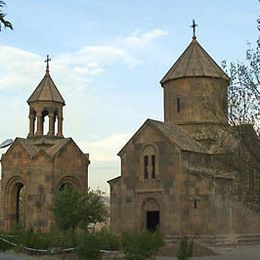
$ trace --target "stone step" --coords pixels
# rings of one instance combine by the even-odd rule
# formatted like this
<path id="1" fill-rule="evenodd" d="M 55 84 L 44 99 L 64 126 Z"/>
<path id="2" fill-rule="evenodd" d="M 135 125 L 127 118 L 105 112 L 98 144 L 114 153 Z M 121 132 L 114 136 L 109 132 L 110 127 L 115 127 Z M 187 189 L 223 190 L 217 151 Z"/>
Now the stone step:
<path id="1" fill-rule="evenodd" d="M 209 236 L 205 235 L 195 236 L 187 236 L 187 238 L 192 239 L 192 237 L 195 242 L 202 244 L 206 246 L 230 246 L 240 244 L 240 245 L 247 244 L 260 244 L 260 234 L 240 234 L 236 235 L 231 234 L 233 235 L 223 235 Z M 166 244 L 177 243 L 181 241 L 182 237 L 182 236 L 178 235 L 172 236 L 167 235 L 169 236 L 165 236 L 165 240 Z"/>
<path id="2" fill-rule="evenodd" d="M 241 234 L 237 235 L 237 238 L 238 244 L 260 244 L 260 234 Z"/>

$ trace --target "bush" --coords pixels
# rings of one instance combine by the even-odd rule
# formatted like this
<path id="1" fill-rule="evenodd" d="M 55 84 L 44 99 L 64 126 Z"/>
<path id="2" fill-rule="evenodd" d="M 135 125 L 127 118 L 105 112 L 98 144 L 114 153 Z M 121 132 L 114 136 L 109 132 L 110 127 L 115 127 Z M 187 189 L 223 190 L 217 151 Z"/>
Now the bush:
<path id="1" fill-rule="evenodd" d="M 0 241 L 0 252 L 3 252 L 9 250 L 13 248 L 13 246 L 1 240 Z M 1 234 L 1 238 L 5 239 L 9 241 L 10 241 L 10 237 L 7 236 L 7 235 L 0 233 Z"/>
<path id="2" fill-rule="evenodd" d="M 97 260 L 102 258 L 102 256 L 100 252 L 100 243 L 96 235 L 91 233 L 85 232 L 87 233 L 81 234 L 81 235 L 78 240 L 78 243 L 76 248 L 76 252 L 79 258 L 79 260 Z"/>
<path id="3" fill-rule="evenodd" d="M 38 249 L 62 248 L 74 247 L 76 241 L 72 237 L 70 232 L 65 233 L 61 232 L 58 232 L 57 230 L 46 233 L 35 232 L 31 229 L 26 230 L 16 229 L 12 236 L 9 236 L 9 240 L 12 242 L 16 243 L 20 248 L 27 247 Z"/>
<path id="4" fill-rule="evenodd" d="M 162 236 L 159 231 L 153 232 L 153 233 L 146 231 L 142 232 L 136 233 L 124 233 L 122 239 L 122 244 L 125 255 L 124 259 L 127 260 L 142 260 L 151 259 L 152 257 L 164 243 L 164 240 Z"/>
<path id="5" fill-rule="evenodd" d="M 88 232 L 80 234 L 78 239 L 76 248 L 76 252 L 80 260 L 88 259 L 87 260 L 101 259 L 102 257 L 100 250 L 116 250 L 120 248 L 120 242 L 118 238 L 109 231 L 106 229 L 102 229 L 102 230 L 96 233 L 90 233 Z"/>
<path id="6" fill-rule="evenodd" d="M 193 241 L 192 239 L 189 243 L 189 240 L 185 237 L 183 237 L 181 241 L 177 256 L 178 260 L 188 260 L 188 258 L 192 256 L 193 246 Z"/>
<path id="7" fill-rule="evenodd" d="M 99 248 L 103 250 L 116 250 L 120 249 L 120 241 L 118 237 L 110 232 L 110 231 L 104 228 L 102 230 L 96 233 L 96 237 L 99 242 Z"/>

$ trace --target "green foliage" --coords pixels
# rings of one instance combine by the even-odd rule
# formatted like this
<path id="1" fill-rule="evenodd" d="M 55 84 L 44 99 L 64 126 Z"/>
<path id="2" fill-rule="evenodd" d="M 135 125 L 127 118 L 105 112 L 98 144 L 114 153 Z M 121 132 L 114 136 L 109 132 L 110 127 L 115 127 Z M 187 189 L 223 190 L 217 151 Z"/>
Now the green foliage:
<path id="1" fill-rule="evenodd" d="M 124 259 L 127 260 L 142 260 L 151 259 L 152 257 L 164 243 L 164 240 L 162 236 L 159 231 L 153 232 L 153 233 L 146 231 L 142 232 L 136 233 L 124 233 L 122 237 L 122 245 L 125 255 Z"/>
<path id="2" fill-rule="evenodd" d="M 78 239 L 77 241 L 76 252 L 80 260 L 89 259 L 87 260 L 97 259 L 101 259 L 101 254 L 100 250 L 118 250 L 120 247 L 120 242 L 118 238 L 106 229 L 102 229 L 102 230 L 96 233 L 92 233 L 86 232 L 81 234 Z"/>
<path id="3" fill-rule="evenodd" d="M 78 241 L 76 249 L 76 252 L 78 256 L 79 260 L 97 260 L 102 258 L 102 256 L 100 252 L 100 242 L 96 235 L 88 232 L 87 232 L 83 234 L 82 233 Z"/>
<path id="4" fill-rule="evenodd" d="M 190 257 L 192 256 L 193 246 L 193 240 L 189 241 L 186 237 L 183 237 L 181 241 L 177 256 L 178 260 L 186 260 Z"/>
<path id="5" fill-rule="evenodd" d="M 0 241 L 0 252 L 2 252 L 12 249 L 13 247 L 12 245 L 8 244 L 7 243 L 2 241 L 1 239 Z M 2 236 L 0 237 L 9 241 L 10 240 L 10 236 L 7 235 L 2 233 L 1 231 L 0 235 Z"/>
<path id="6" fill-rule="evenodd" d="M 12 24 L 8 21 L 5 18 L 6 14 L 2 12 L 4 11 L 2 10 L 6 4 L 5 3 L 4 1 L 0 1 L 0 31 L 1 31 L 3 25 L 6 28 L 12 29 L 13 30 Z"/>
<path id="7" fill-rule="evenodd" d="M 95 234 L 97 239 L 99 242 L 99 246 L 101 250 L 119 250 L 120 248 L 120 241 L 118 237 L 110 232 L 110 231 L 104 228 L 103 229 Z"/>
<path id="8" fill-rule="evenodd" d="M 88 190 L 82 193 L 70 187 L 68 187 L 63 190 L 59 192 L 54 196 L 53 205 L 51 209 L 55 215 L 56 221 L 61 230 L 67 230 L 71 229 L 73 231 L 78 227 L 86 229 L 88 228 L 89 224 L 94 224 L 105 220 L 107 216 L 107 212 L 104 203 L 100 194 Z"/>
<path id="9" fill-rule="evenodd" d="M 41 249 L 60 248 L 65 248 L 72 247 L 75 243 L 70 233 L 53 232 L 45 233 L 35 232 L 32 230 L 26 230 L 15 234 L 15 243 L 21 247 L 29 247 L 37 249 Z"/>

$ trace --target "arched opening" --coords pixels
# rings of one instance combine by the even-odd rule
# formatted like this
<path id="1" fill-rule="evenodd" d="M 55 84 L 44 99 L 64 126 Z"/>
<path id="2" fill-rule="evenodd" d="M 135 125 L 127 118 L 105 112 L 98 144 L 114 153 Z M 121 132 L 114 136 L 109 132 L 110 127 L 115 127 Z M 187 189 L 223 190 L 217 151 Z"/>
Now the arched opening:
<path id="1" fill-rule="evenodd" d="M 19 184 L 19 186 L 17 190 L 17 199 L 16 203 L 17 207 L 16 214 L 16 224 L 20 225 L 21 227 L 25 227 L 25 186 L 23 184 Z"/>
<path id="2" fill-rule="evenodd" d="M 66 189 L 72 189 L 75 187 L 70 183 L 68 182 L 64 182 L 60 185 L 59 190 L 60 191 L 62 191 Z"/>
<path id="3" fill-rule="evenodd" d="M 55 136 L 58 132 L 57 115 L 58 117 L 57 109 L 54 113 L 54 134 Z"/>
<path id="4" fill-rule="evenodd" d="M 156 200 L 151 198 L 144 201 L 142 208 L 143 221 L 145 226 L 145 229 L 152 232 L 156 230 L 156 229 L 160 227 L 160 209 L 159 204 Z"/>
<path id="5" fill-rule="evenodd" d="M 42 113 L 43 127 L 43 135 L 47 135 L 47 134 L 49 130 L 49 120 L 45 120 L 47 119 L 45 117 L 50 113 L 46 110 L 45 109 Z"/>
<path id="6" fill-rule="evenodd" d="M 59 183 L 58 187 L 57 187 L 59 191 L 61 191 L 65 189 L 66 188 L 70 188 L 74 189 L 81 190 L 81 186 L 79 180 L 76 178 L 72 176 L 65 176 L 67 177 L 63 177 Z"/>
<path id="7" fill-rule="evenodd" d="M 14 184 L 10 191 L 10 204 L 9 217 L 11 221 L 11 227 L 15 225 L 19 225 L 20 227 L 25 228 L 25 216 L 26 210 L 25 212 L 26 200 L 26 189 L 22 182 L 18 182 Z"/>

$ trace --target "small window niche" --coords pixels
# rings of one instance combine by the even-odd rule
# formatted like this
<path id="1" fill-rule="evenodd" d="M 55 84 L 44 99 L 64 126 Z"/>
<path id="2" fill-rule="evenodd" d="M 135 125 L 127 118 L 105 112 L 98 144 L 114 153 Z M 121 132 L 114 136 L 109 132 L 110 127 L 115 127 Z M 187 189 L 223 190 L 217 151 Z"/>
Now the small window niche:
<path id="1" fill-rule="evenodd" d="M 150 156 L 146 155 L 144 157 L 144 178 L 147 179 L 148 179 L 149 174 L 148 170 L 149 171 L 148 167 L 149 165 L 149 157 Z"/>
<path id="2" fill-rule="evenodd" d="M 156 156 L 155 155 L 151 155 L 151 159 L 152 163 L 151 161 L 152 171 L 152 179 L 155 179 L 156 177 Z"/>
<path id="3" fill-rule="evenodd" d="M 178 113 L 180 113 L 181 108 L 180 105 L 181 100 L 180 102 L 180 97 L 177 97 L 177 103 L 176 101 L 177 108 L 176 106 L 177 112 Z"/>

